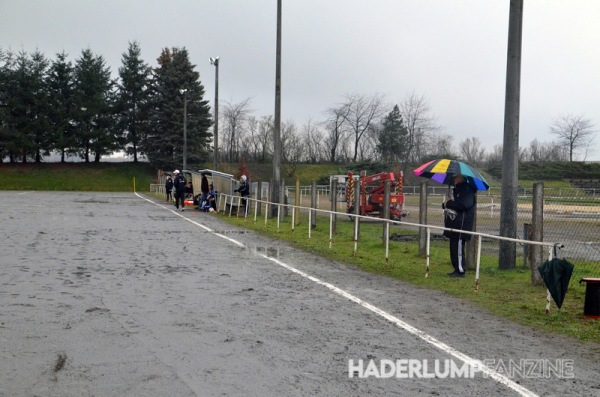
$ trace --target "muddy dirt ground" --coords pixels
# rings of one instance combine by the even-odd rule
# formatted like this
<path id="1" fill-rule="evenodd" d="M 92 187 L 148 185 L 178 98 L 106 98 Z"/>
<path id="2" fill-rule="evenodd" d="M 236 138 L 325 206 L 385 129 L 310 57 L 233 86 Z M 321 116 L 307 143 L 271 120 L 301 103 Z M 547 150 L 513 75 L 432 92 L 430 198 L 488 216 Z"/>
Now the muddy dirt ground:
<path id="1" fill-rule="evenodd" d="M 193 211 L 175 212 L 173 206 L 152 198 L 125 193 L 0 192 L 0 396 L 303 396 L 308 395 L 489 396 L 585 396 L 600 395 L 600 347 L 559 336 L 551 336 L 499 319 L 463 301 L 301 252 L 277 241 L 229 226 L 216 215 Z M 571 361 L 573 369 L 548 378 L 515 374 L 477 373 L 472 377 L 400 378 L 350 377 L 349 360 L 376 363 L 400 360 L 465 363 L 475 359 L 507 364 L 527 360 L 552 363 Z"/>

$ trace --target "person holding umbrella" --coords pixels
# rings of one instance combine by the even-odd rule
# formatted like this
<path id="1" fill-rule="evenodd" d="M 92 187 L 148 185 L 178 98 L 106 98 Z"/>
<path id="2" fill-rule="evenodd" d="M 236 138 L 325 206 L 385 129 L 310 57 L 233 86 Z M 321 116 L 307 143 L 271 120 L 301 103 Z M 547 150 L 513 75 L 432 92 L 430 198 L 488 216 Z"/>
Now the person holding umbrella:
<path id="1" fill-rule="evenodd" d="M 413 174 L 430 179 L 439 183 L 450 185 L 448 196 L 441 206 L 444 210 L 444 226 L 455 230 L 445 230 L 442 234 L 450 239 L 450 256 L 454 271 L 448 274 L 451 277 L 464 277 L 467 267 L 465 253 L 465 242 L 471 240 L 471 235 L 460 231 L 473 231 L 476 205 L 476 191 L 489 190 L 489 185 L 482 174 L 470 165 L 458 160 L 442 159 L 428 161 L 414 170 Z"/>
<path id="2" fill-rule="evenodd" d="M 444 230 L 443 235 L 450 239 L 450 258 L 454 271 L 447 274 L 451 277 L 465 277 L 467 266 L 465 252 L 465 242 L 471 240 L 471 234 L 465 233 L 461 233 L 461 231 L 472 231 L 474 222 L 474 216 L 476 204 L 476 199 L 475 190 L 467 182 L 464 176 L 460 174 L 453 174 L 453 190 L 449 192 L 448 196 L 442 204 L 444 211 L 444 227 L 456 230 Z"/>

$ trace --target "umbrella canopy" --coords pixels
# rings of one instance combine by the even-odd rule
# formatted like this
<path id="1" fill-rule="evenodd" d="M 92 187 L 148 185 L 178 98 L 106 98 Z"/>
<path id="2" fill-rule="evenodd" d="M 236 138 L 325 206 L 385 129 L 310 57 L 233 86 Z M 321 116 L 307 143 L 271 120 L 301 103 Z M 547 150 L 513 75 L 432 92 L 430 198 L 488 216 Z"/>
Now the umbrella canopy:
<path id="1" fill-rule="evenodd" d="M 413 171 L 415 175 L 431 179 L 439 183 L 451 185 L 453 181 L 453 176 L 459 174 L 463 175 L 469 184 L 477 190 L 489 190 L 489 185 L 480 172 L 466 163 L 457 160 L 441 159 L 437 160 L 433 160 L 422 165 Z"/>
<path id="2" fill-rule="evenodd" d="M 574 269 L 574 265 L 564 259 L 553 258 L 552 260 L 546 260 L 538 269 L 547 288 L 559 309 L 560 309 L 564 300 L 568 287 L 570 279 Z"/>

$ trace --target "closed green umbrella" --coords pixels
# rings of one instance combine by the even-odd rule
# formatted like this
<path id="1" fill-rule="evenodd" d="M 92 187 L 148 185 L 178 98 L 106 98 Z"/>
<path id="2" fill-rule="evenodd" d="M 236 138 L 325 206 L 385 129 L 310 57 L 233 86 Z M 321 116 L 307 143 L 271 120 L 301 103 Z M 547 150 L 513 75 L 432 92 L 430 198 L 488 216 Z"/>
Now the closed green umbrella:
<path id="1" fill-rule="evenodd" d="M 564 259 L 555 258 L 545 261 L 538 269 L 547 288 L 558 307 L 560 309 L 564 300 L 568 287 L 572 273 L 573 273 L 574 265 Z"/>

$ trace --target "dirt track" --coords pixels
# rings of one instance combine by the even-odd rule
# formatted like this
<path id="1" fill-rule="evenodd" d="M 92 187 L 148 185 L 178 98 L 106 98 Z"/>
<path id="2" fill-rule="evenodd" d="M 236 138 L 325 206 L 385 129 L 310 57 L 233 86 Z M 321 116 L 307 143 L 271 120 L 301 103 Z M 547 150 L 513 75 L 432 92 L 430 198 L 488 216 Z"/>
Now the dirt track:
<path id="1" fill-rule="evenodd" d="M 600 394 L 600 347 L 557 336 L 546 336 L 530 329 L 514 325 L 439 292 L 425 290 L 303 253 L 279 242 L 237 229 L 219 220 L 217 216 L 191 211 L 174 213 L 173 207 L 155 200 L 124 193 L 0 192 L 0 220 L 2 227 L 0 270 L 0 396 L 156 396 L 395 395 L 410 396 L 451 395 L 575 395 L 588 396 Z M 572 360 L 574 378 L 507 378 L 506 382 L 479 374 L 472 379 L 405 379 L 349 378 L 349 360 L 451 360 L 462 363 L 459 358 L 516 362 L 522 359 Z M 456 280 L 471 286 L 470 280 Z"/>

